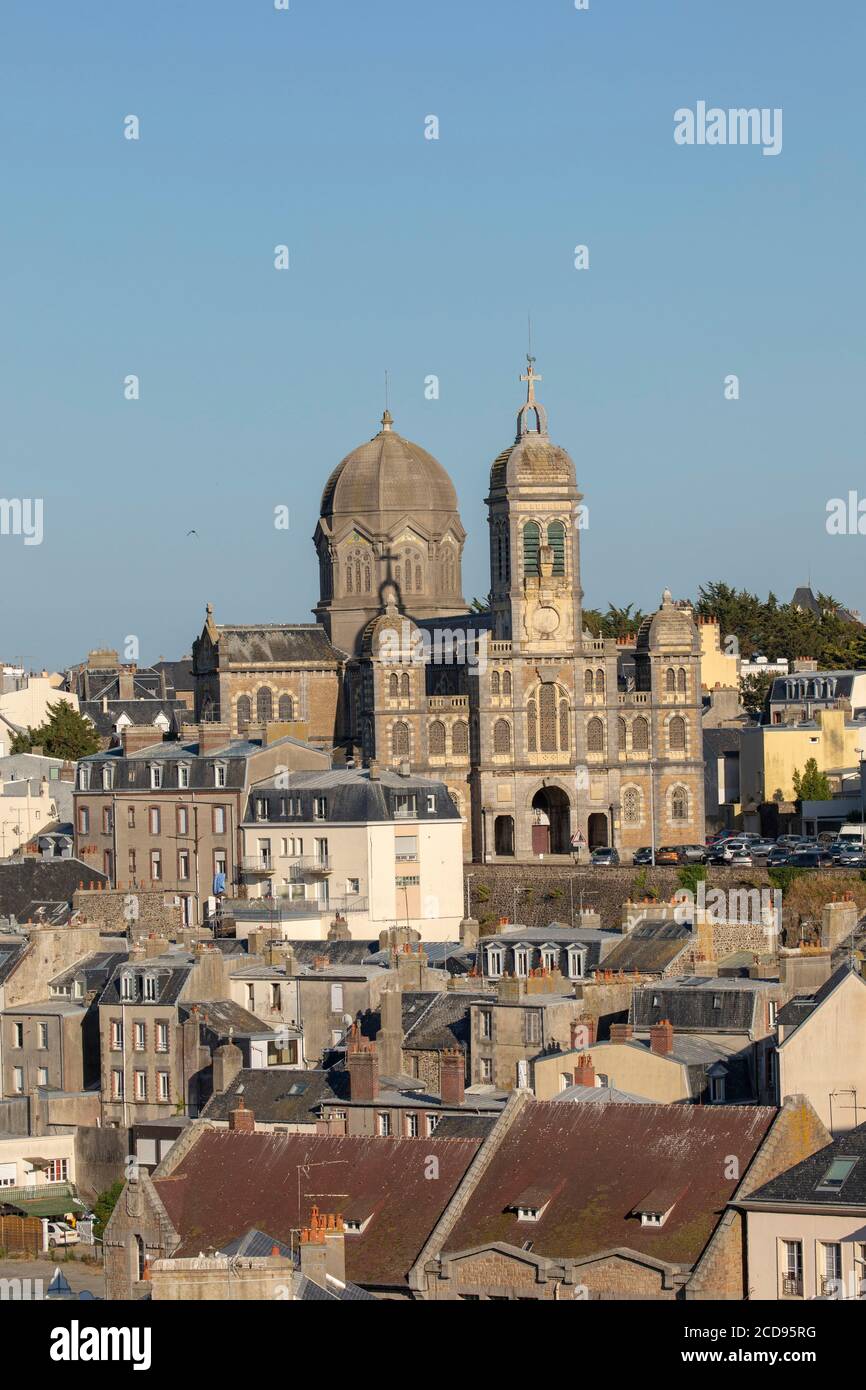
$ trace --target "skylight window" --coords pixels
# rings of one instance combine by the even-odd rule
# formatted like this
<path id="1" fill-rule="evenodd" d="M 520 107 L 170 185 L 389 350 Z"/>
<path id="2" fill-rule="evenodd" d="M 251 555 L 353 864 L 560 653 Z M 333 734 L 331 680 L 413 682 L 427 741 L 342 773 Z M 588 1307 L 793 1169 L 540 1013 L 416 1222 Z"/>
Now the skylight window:
<path id="1" fill-rule="evenodd" d="M 832 1162 L 821 1180 L 817 1185 L 818 1190 L 831 1191 L 839 1191 L 842 1187 L 857 1163 L 857 1158 L 848 1158 L 842 1157 Z"/>

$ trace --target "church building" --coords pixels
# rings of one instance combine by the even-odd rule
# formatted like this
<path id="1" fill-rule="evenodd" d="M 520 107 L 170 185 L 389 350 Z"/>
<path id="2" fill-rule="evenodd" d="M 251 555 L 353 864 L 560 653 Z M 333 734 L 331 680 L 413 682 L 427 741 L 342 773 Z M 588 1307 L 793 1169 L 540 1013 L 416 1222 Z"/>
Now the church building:
<path id="1" fill-rule="evenodd" d="M 465 856 L 480 862 L 568 854 L 577 836 L 590 848 L 611 844 L 626 851 L 652 843 L 675 844 L 704 842 L 700 643 L 693 617 L 665 591 L 660 609 L 644 621 L 632 645 L 592 636 L 583 623 L 579 541 L 585 513 L 571 456 L 549 437 L 546 410 L 536 396 L 537 375 L 530 357 L 514 441 L 493 458 L 487 498 L 491 575 L 487 610 L 470 613 L 462 594 L 461 563 L 465 537 L 452 481 L 438 460 L 397 432 L 387 409 L 378 434 L 345 457 L 325 484 L 315 539 L 321 589 L 315 624 L 219 627 L 211 614 L 193 649 L 197 716 L 223 722 L 232 736 L 260 737 L 270 723 L 337 751 L 336 757 L 433 777 L 446 783 L 463 818 Z"/>

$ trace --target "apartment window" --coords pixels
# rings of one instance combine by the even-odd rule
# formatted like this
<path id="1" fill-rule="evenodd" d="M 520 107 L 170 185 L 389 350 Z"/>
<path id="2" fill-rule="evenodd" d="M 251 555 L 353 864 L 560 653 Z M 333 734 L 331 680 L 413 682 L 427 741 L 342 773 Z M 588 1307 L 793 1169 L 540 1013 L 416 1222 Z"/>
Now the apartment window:
<path id="1" fill-rule="evenodd" d="M 147 1099 L 147 1075 L 145 1070 L 136 1070 L 134 1073 L 134 1097 L 136 1100 L 143 1101 Z"/>
<path id="2" fill-rule="evenodd" d="M 152 881 L 157 882 L 161 881 L 162 875 L 162 869 L 161 852 L 158 850 L 152 850 L 150 856 L 150 863 L 151 871 L 150 876 Z"/>
<path id="3" fill-rule="evenodd" d="M 497 947 L 488 949 L 486 956 L 487 968 L 487 973 L 489 977 L 496 978 L 502 976 L 503 962 L 503 953 L 501 948 Z"/>
<path id="4" fill-rule="evenodd" d="M 131 971 L 126 971 L 121 975 L 120 986 L 120 996 L 123 1001 L 130 1000 L 136 998 L 135 976 Z"/>
<path id="5" fill-rule="evenodd" d="M 133 848 L 128 851 L 128 872 L 131 878 L 134 878 L 136 873 L 136 852 Z"/>
<path id="6" fill-rule="evenodd" d="M 168 1071 L 159 1071 L 157 1074 L 157 1092 L 159 1101 L 166 1101 L 170 1100 L 170 1077 Z"/>
<path id="7" fill-rule="evenodd" d="M 113 780 L 114 768 L 107 764 L 102 768 L 102 786 L 104 790 L 111 790 L 113 786 Z"/>
<path id="8" fill-rule="evenodd" d="M 327 818 L 328 810 L 328 802 L 326 797 L 316 797 L 314 800 L 314 819 L 323 820 Z"/>
<path id="9" fill-rule="evenodd" d="M 417 812 L 417 803 L 415 794 L 405 793 L 395 793 L 393 802 L 395 818 L 403 819 L 416 817 Z"/>
<path id="10" fill-rule="evenodd" d="M 143 997 L 146 1002 L 155 1002 L 158 997 L 158 983 L 157 976 L 153 974 L 146 974 L 143 979 Z"/>
<path id="11" fill-rule="evenodd" d="M 89 808 L 83 806 L 78 809 L 78 829 L 80 834 L 89 834 L 90 817 Z"/>
<path id="12" fill-rule="evenodd" d="M 769 1025 L 771 1028 L 777 1026 L 778 1012 L 778 1002 L 770 1000 L 768 1004 L 768 1013 Z"/>
<path id="13" fill-rule="evenodd" d="M 491 1040 L 493 1032 L 493 1014 L 491 1010 L 485 1009 L 479 1010 L 479 1034 L 482 1040 Z"/>
<path id="14" fill-rule="evenodd" d="M 397 835 L 395 838 L 395 853 L 397 861 L 413 860 L 417 859 L 418 842 L 416 836 Z"/>
<path id="15" fill-rule="evenodd" d="M 158 1022 L 156 1026 L 156 1050 L 160 1053 L 167 1053 L 169 1050 L 169 1028 L 167 1022 Z"/>
<path id="16" fill-rule="evenodd" d="M 411 1113 L 406 1116 L 406 1137 L 418 1137 L 419 1133 L 419 1122 L 417 1114 Z"/>
<path id="17" fill-rule="evenodd" d="M 514 973 L 518 976 L 527 976 L 529 972 L 529 965 L 530 953 L 528 947 L 515 947 L 514 952 Z"/>
<path id="18" fill-rule="evenodd" d="M 13 1070 L 13 1093 L 18 1094 L 22 1094 L 24 1090 L 24 1071 L 22 1067 L 15 1067 Z"/>
<path id="19" fill-rule="evenodd" d="M 224 806 L 213 806 L 212 825 L 214 833 L 221 834 L 225 833 L 226 825 L 226 814 Z"/>
<path id="20" fill-rule="evenodd" d="M 559 950 L 555 947 L 543 947 L 541 951 L 541 962 L 543 969 L 549 972 L 553 972 L 558 968 L 559 958 Z"/>
<path id="21" fill-rule="evenodd" d="M 150 767 L 150 785 L 152 789 L 160 789 L 163 785 L 163 769 L 161 765 L 153 763 Z"/>
<path id="22" fill-rule="evenodd" d="M 255 815 L 257 820 L 264 821 L 268 819 L 268 800 L 263 798 L 257 798 L 255 804 Z"/>
<path id="23" fill-rule="evenodd" d="M 146 1050 L 146 1023 L 138 1021 L 134 1023 L 134 1050 L 137 1052 L 142 1052 Z"/>
<path id="24" fill-rule="evenodd" d="M 784 1240 L 782 1244 L 783 1265 L 782 1272 L 782 1292 L 784 1296 L 802 1296 L 803 1290 L 803 1257 L 802 1242 L 798 1240 Z"/>
<path id="25" fill-rule="evenodd" d="M 65 1158 L 52 1159 L 46 1170 L 46 1180 L 50 1183 L 57 1183 L 69 1181 L 69 1160 Z"/>
<path id="26" fill-rule="evenodd" d="M 127 824 L 128 828 L 133 829 L 135 828 L 135 809 L 132 805 L 127 808 Z"/>
<path id="27" fill-rule="evenodd" d="M 48 1069 L 44 1067 L 40 1067 L 37 1071 L 37 1086 L 48 1086 Z"/>
<path id="28" fill-rule="evenodd" d="M 161 824 L 160 809 L 158 807 L 151 807 L 149 810 L 149 827 L 151 835 L 159 835 Z"/>
<path id="29" fill-rule="evenodd" d="M 187 806 L 177 806 L 177 833 L 182 836 L 186 836 L 189 832 L 189 811 Z"/>
<path id="30" fill-rule="evenodd" d="M 857 1158 L 842 1157 L 832 1162 L 817 1185 L 818 1190 L 839 1191 L 858 1162 Z"/>
<path id="31" fill-rule="evenodd" d="M 541 1043 L 542 1036 L 541 1013 L 537 1010 L 531 1010 L 526 1012 L 524 1018 L 525 1036 L 525 1040 L 528 1044 L 536 1045 Z"/>
<path id="32" fill-rule="evenodd" d="M 214 875 L 227 875 L 227 857 L 225 849 L 219 849 L 214 851 Z"/>
<path id="33" fill-rule="evenodd" d="M 344 1007 L 344 992 L 342 983 L 332 983 L 330 992 L 331 996 L 330 1001 L 331 1012 L 342 1012 Z"/>
<path id="34" fill-rule="evenodd" d="M 436 797 L 435 793 L 429 793 L 427 796 L 427 814 L 435 814 L 436 810 Z"/>
<path id="35" fill-rule="evenodd" d="M 226 766 L 222 763 L 218 763 L 214 765 L 214 785 L 219 788 L 226 787 Z"/>
<path id="36" fill-rule="evenodd" d="M 866 1242 L 855 1243 L 855 1256 L 854 1261 L 856 1285 L 855 1296 L 862 1297 L 866 1294 Z"/>
<path id="37" fill-rule="evenodd" d="M 483 1084 L 492 1084 L 493 1080 L 493 1066 L 492 1059 L 488 1058 L 480 1058 L 480 1079 Z"/>
<path id="38" fill-rule="evenodd" d="M 23 1038 L 24 1032 L 23 1023 L 16 1021 L 13 1025 L 13 1047 L 17 1049 L 23 1048 Z"/>
<path id="39" fill-rule="evenodd" d="M 573 948 L 570 948 L 568 954 L 568 973 L 570 979 L 578 979 L 583 977 L 584 971 L 584 951 Z"/>
<path id="40" fill-rule="evenodd" d="M 272 1010 L 277 1011 L 281 1010 L 281 987 L 279 983 L 272 983 L 270 987 L 270 1006 Z"/>
<path id="41" fill-rule="evenodd" d="M 725 1077 L 721 1076 L 710 1077 L 710 1099 L 713 1104 L 722 1104 L 725 1100 L 726 1088 Z"/>
<path id="42" fill-rule="evenodd" d="M 432 1135 L 438 1126 L 440 1118 L 438 1115 L 429 1114 L 427 1118 L 427 1124 L 428 1136 Z"/>
<path id="43" fill-rule="evenodd" d="M 185 789 L 189 787 L 189 764 L 180 764 L 178 767 L 178 788 Z"/>
<path id="44" fill-rule="evenodd" d="M 37 1026 L 38 1046 L 40 1050 L 46 1050 L 49 1045 L 49 1035 L 48 1024 L 40 1022 Z"/>
<path id="45" fill-rule="evenodd" d="M 350 878 L 346 880 L 346 895 L 351 896 L 358 895 L 360 891 L 360 880 L 357 878 Z"/>
<path id="46" fill-rule="evenodd" d="M 123 1051 L 123 1028 L 121 1020 L 112 1020 L 110 1023 L 110 1050 L 115 1051 Z"/>
<path id="47" fill-rule="evenodd" d="M 84 790 L 88 790 L 90 786 L 90 779 L 91 769 L 89 765 L 84 764 L 80 764 L 78 771 L 78 784 L 80 789 Z"/>
<path id="48" fill-rule="evenodd" d="M 824 1243 L 821 1250 L 822 1294 L 832 1294 L 838 1292 L 842 1277 L 842 1254 L 841 1243 Z"/>
<path id="49" fill-rule="evenodd" d="M 178 879 L 184 881 L 190 879 L 190 853 L 186 850 L 182 850 L 178 852 Z"/>
<path id="50" fill-rule="evenodd" d="M 391 1120 L 389 1112 L 380 1112 L 377 1117 L 378 1123 L 377 1122 L 378 1134 L 382 1137 L 390 1137 L 391 1133 Z"/>
<path id="51" fill-rule="evenodd" d="M 106 849 L 103 853 L 103 870 L 106 876 L 110 880 L 113 876 L 113 856 L 112 851 Z"/>
<path id="52" fill-rule="evenodd" d="M 106 806 L 102 808 L 102 832 L 105 834 L 110 834 L 112 830 L 112 815 L 111 808 Z"/>
<path id="53" fill-rule="evenodd" d="M 328 840 L 325 838 L 318 838 L 314 840 L 315 852 L 315 859 L 318 864 L 327 865 L 328 861 Z"/>
<path id="54" fill-rule="evenodd" d="M 111 1092 L 113 1100 L 122 1100 L 124 1095 L 124 1077 L 122 1068 L 113 1068 L 111 1075 Z"/>

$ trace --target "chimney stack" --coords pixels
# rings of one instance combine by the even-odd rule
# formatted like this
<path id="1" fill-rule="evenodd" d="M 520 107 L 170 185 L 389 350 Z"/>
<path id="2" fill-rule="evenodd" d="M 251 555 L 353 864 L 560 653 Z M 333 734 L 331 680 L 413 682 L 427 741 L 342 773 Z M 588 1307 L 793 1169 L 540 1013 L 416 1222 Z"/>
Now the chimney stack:
<path id="1" fill-rule="evenodd" d="M 300 1232 L 300 1263 L 301 1273 L 312 1282 L 323 1288 L 327 1288 L 327 1275 L 342 1283 L 346 1283 L 344 1222 L 341 1215 L 320 1215 L 318 1207 L 313 1206 L 309 1226 Z"/>
<path id="2" fill-rule="evenodd" d="M 596 1076 L 594 1064 L 592 1057 L 589 1053 L 584 1053 L 579 1056 L 574 1072 L 574 1084 L 578 1086 L 595 1087 Z"/>
<path id="3" fill-rule="evenodd" d="M 255 1128 L 255 1117 L 253 1112 L 245 1107 L 244 1101 L 242 1097 L 238 1099 L 237 1106 L 229 1112 L 229 1131 L 254 1132 Z"/>
<path id="4" fill-rule="evenodd" d="M 214 722 L 202 722 L 196 728 L 196 734 L 199 756 L 206 756 L 224 748 L 231 742 L 231 728 L 226 724 Z"/>
<path id="5" fill-rule="evenodd" d="M 630 1023 L 614 1023 L 610 1025 L 609 1034 L 609 1039 L 611 1043 L 624 1043 L 632 1040 L 633 1036 L 633 1025 Z"/>
<path id="6" fill-rule="evenodd" d="M 673 1025 L 667 1019 L 650 1027 L 650 1043 L 651 1051 L 658 1055 L 668 1055 L 673 1051 L 674 1037 Z"/>
<path id="7" fill-rule="evenodd" d="M 465 1060 L 462 1048 L 444 1049 L 440 1056 L 440 1094 L 443 1105 L 458 1107 L 464 1103 L 465 1091 Z"/>
<path id="8" fill-rule="evenodd" d="M 241 1050 L 230 1041 L 215 1049 L 213 1054 L 212 1071 L 213 1090 L 215 1094 L 221 1094 L 225 1092 L 240 1072 L 243 1064 L 243 1056 Z"/>
<path id="9" fill-rule="evenodd" d="M 163 742 L 162 730 L 151 725 L 128 725 L 121 730 L 121 744 L 123 755 L 127 757 L 144 749 Z"/>
<path id="10" fill-rule="evenodd" d="M 349 1075 L 349 1092 L 351 1101 L 371 1102 L 377 1099 L 379 1087 L 378 1058 L 373 1044 L 363 1043 L 356 1036 L 350 1044 L 347 1059 Z"/>

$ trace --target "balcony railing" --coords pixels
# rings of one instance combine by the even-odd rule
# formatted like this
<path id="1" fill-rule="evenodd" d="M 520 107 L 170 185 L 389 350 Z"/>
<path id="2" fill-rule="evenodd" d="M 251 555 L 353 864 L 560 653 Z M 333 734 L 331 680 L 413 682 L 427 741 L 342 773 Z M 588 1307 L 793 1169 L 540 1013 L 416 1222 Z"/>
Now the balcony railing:
<path id="1" fill-rule="evenodd" d="M 294 899 L 279 895 L 251 900 L 233 900 L 223 903 L 221 916 L 242 921 L 252 920 L 270 922 L 277 922 L 328 915 L 367 911 L 368 897 L 354 896 L 332 898 L 326 901 L 314 899 Z"/>
<path id="2" fill-rule="evenodd" d="M 272 858 L 267 855 L 253 855 L 251 856 L 243 856 L 241 862 L 241 868 L 243 873 L 264 874 L 270 874 L 275 872 L 275 866 Z"/>
<path id="3" fill-rule="evenodd" d="M 309 877 L 315 877 L 328 874 L 333 870 L 328 855 L 317 855 L 315 856 L 302 856 L 291 861 L 289 867 L 289 876 L 292 881 L 296 881 Z"/>
<path id="4" fill-rule="evenodd" d="M 57 1183 L 46 1183 L 33 1186 L 18 1186 L 14 1187 L 0 1186 L 0 1203 L 11 1203 L 16 1204 L 24 1202 L 60 1198 L 68 1198 L 73 1201 L 75 1197 L 75 1188 L 69 1181 Z"/>
<path id="5" fill-rule="evenodd" d="M 789 1275 L 782 1278 L 782 1291 L 785 1296 L 792 1296 L 801 1297 L 803 1293 L 803 1285 L 802 1276 Z"/>

